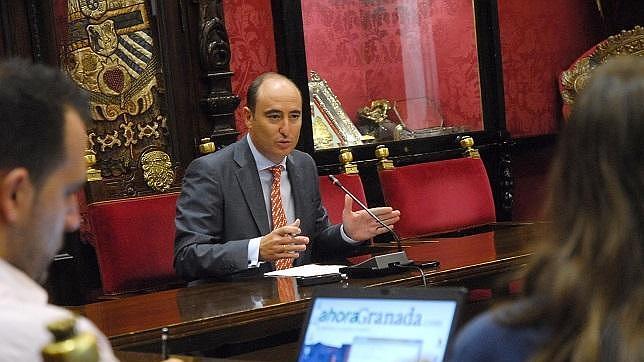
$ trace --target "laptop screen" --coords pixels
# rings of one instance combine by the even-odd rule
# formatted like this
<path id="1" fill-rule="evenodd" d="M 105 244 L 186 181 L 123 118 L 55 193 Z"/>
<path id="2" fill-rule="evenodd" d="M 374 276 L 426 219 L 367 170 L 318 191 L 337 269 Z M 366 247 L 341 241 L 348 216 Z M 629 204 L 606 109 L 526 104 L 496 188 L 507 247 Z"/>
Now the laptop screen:
<path id="1" fill-rule="evenodd" d="M 355 298 L 337 297 L 317 297 L 313 299 L 305 332 L 300 348 L 299 361 L 345 361 L 350 362 L 373 361 L 442 361 L 445 353 L 458 308 L 459 300 L 431 299 L 405 299 L 399 295 L 395 298 L 387 297 L 359 297 Z"/>

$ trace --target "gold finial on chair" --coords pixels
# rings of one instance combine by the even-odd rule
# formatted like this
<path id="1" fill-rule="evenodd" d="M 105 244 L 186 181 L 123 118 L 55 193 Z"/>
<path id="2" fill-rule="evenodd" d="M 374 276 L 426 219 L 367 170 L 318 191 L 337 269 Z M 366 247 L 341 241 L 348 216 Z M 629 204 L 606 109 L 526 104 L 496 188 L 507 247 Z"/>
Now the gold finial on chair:
<path id="1" fill-rule="evenodd" d="M 351 150 L 347 148 L 342 148 L 344 149 L 340 149 L 339 160 L 342 164 L 343 172 L 346 174 L 355 174 L 359 173 L 356 164 L 352 162 L 353 160 L 353 156 Z"/>
<path id="2" fill-rule="evenodd" d="M 47 325 L 47 328 L 54 337 L 54 341 L 44 347 L 41 352 L 44 362 L 98 362 L 99 356 L 96 336 L 88 332 L 77 334 L 75 328 L 76 320 L 72 317 L 53 322 Z"/>
<path id="3" fill-rule="evenodd" d="M 86 178 L 88 182 L 101 181 L 102 179 L 101 172 L 99 169 L 95 169 L 94 167 L 97 161 L 96 156 L 96 152 L 91 149 L 86 149 L 84 157 L 86 164 L 87 168 L 86 173 Z"/>
<path id="4" fill-rule="evenodd" d="M 202 155 L 204 155 L 215 152 L 216 148 L 214 142 L 212 142 L 210 138 L 202 138 L 199 146 L 199 150 Z"/>
<path id="5" fill-rule="evenodd" d="M 464 136 L 460 138 L 459 143 L 461 147 L 465 149 L 464 152 L 465 155 L 470 158 L 480 159 L 480 154 L 478 150 L 474 148 L 473 149 L 474 143 L 474 139 L 470 136 Z"/>
<path id="6" fill-rule="evenodd" d="M 388 148 L 383 145 L 377 145 L 375 151 L 375 155 L 378 159 L 378 170 L 381 170 L 394 169 L 394 166 L 392 161 L 386 158 L 389 156 L 389 152 Z"/>

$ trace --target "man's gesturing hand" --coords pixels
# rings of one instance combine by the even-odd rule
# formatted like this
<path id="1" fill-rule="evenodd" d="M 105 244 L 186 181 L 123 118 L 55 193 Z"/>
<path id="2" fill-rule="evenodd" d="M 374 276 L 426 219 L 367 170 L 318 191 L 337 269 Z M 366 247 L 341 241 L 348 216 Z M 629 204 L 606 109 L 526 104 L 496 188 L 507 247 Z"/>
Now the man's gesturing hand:
<path id="1" fill-rule="evenodd" d="M 294 259 L 299 257 L 299 252 L 306 250 L 306 245 L 309 241 L 308 236 L 299 236 L 301 229 L 299 228 L 300 220 L 296 219 L 293 223 L 276 229 L 261 238 L 259 249 L 259 260 L 264 261 L 272 261 L 284 258 L 290 258 Z"/>
<path id="2" fill-rule="evenodd" d="M 345 203 L 342 218 L 345 232 L 347 236 L 354 240 L 359 241 L 367 240 L 380 234 L 387 232 L 387 230 L 375 220 L 364 210 L 352 211 L 353 200 L 347 195 L 345 195 Z M 385 224 L 393 229 L 396 222 L 400 220 L 400 211 L 394 210 L 390 207 L 378 207 L 368 209 Z"/>

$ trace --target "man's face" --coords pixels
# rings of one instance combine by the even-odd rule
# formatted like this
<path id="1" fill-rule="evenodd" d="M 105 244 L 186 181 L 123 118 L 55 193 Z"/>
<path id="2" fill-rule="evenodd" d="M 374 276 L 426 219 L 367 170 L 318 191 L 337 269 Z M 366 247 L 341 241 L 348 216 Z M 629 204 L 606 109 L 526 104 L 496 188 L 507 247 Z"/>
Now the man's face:
<path id="1" fill-rule="evenodd" d="M 253 143 L 262 154 L 272 161 L 278 163 L 294 149 L 298 142 L 301 125 L 302 101 L 298 89 L 288 81 L 280 78 L 266 78 L 258 90 L 255 111 L 251 112 L 247 107 L 245 108 L 246 122 Z"/>
<path id="2" fill-rule="evenodd" d="M 31 209 L 25 213 L 29 216 L 24 220 L 22 233 L 25 237 L 21 240 L 23 259 L 17 266 L 37 281 L 44 281 L 49 265 L 62 246 L 63 233 L 76 230 L 80 223 L 80 217 L 76 193 L 84 183 L 86 178 L 86 167 L 83 156 L 86 143 L 86 137 L 85 128 L 78 113 L 72 109 L 65 112 L 65 143 L 64 158 L 60 165 L 46 176 L 39 188 L 35 190 Z"/>

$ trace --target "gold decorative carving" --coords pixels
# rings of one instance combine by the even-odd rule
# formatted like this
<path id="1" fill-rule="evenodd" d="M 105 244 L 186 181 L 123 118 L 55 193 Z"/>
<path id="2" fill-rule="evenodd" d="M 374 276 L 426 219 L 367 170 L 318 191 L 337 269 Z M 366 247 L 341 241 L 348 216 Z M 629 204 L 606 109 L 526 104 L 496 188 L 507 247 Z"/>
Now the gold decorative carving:
<path id="1" fill-rule="evenodd" d="M 106 20 L 105 22 L 98 24 L 90 24 L 86 28 L 91 48 L 94 52 L 107 57 L 116 51 L 118 44 L 117 36 L 115 30 L 113 20 Z"/>
<path id="2" fill-rule="evenodd" d="M 385 141 L 407 139 L 415 137 L 415 131 L 408 129 L 398 111 L 395 102 L 393 103 L 386 99 L 377 99 L 371 101 L 369 105 L 358 109 L 358 117 L 363 127 L 362 131 L 377 141 Z M 363 141 L 365 140 L 363 135 Z"/>
<path id="3" fill-rule="evenodd" d="M 67 34 L 60 34 L 65 41 L 60 50 L 62 66 L 74 81 L 89 93 L 91 122 L 88 126 L 89 148 L 96 152 L 96 169 L 100 169 L 106 188 L 106 197 L 127 191 L 128 195 L 146 194 L 150 191 L 141 175 L 133 165 L 137 164 L 147 149 L 162 150 L 169 153 L 170 145 L 165 118 L 161 111 L 166 95 L 159 89 L 157 80 L 162 74 L 148 9 L 150 2 L 145 0 L 67 0 Z"/>
<path id="4" fill-rule="evenodd" d="M 174 180 L 174 170 L 173 172 L 170 156 L 165 152 L 156 150 L 148 152 L 142 155 L 141 160 L 141 165 L 147 185 L 154 190 L 161 192 L 167 191 Z"/>
<path id="5" fill-rule="evenodd" d="M 313 118 L 313 124 L 312 124 L 314 139 L 314 145 L 315 149 L 324 149 L 336 147 L 338 143 L 337 141 L 337 137 L 334 138 L 333 134 L 328 125 L 321 117 L 317 116 Z"/>
<path id="6" fill-rule="evenodd" d="M 120 146 L 122 144 L 117 131 L 116 130 L 111 134 L 107 134 L 103 137 L 99 136 L 97 138 L 97 143 L 101 145 L 100 149 L 102 153 L 103 152 L 108 148 L 112 148 L 116 146 Z"/>
<path id="7" fill-rule="evenodd" d="M 137 136 L 139 139 L 143 139 L 144 137 L 148 137 L 159 138 L 160 134 L 158 130 L 159 126 L 160 125 L 156 122 L 151 123 L 153 124 L 149 124 L 143 125 L 137 124 L 137 129 L 138 127 L 139 132 Z"/>
<path id="8" fill-rule="evenodd" d="M 104 15 L 107 10 L 107 0 L 80 0 L 80 10 L 85 16 L 93 18 L 98 19 Z"/>
<path id="9" fill-rule="evenodd" d="M 326 81 L 319 76 L 315 71 L 310 71 L 310 77 L 309 86 L 313 125 L 314 141 L 316 149 L 349 146 L 362 144 L 361 135 L 342 107 L 337 97 L 332 91 Z M 330 134 L 331 140 L 328 139 Z"/>
<path id="10" fill-rule="evenodd" d="M 612 57 L 622 55 L 633 55 L 644 56 L 644 27 L 636 26 L 632 29 L 627 31 L 623 30 L 619 34 L 611 36 L 599 44 L 591 54 L 576 61 L 569 70 L 564 71 L 561 75 L 562 92 L 562 97 L 565 103 L 572 105 L 577 94 L 583 89 L 594 69 L 605 62 Z"/>
<path id="11" fill-rule="evenodd" d="M 360 117 L 363 117 L 373 122 L 378 124 L 382 122 L 388 118 L 388 113 L 390 109 L 392 109 L 390 102 L 386 99 L 380 99 L 371 101 L 370 106 L 361 107 L 358 112 Z"/>
<path id="12" fill-rule="evenodd" d="M 135 138 L 135 132 L 134 134 L 133 126 L 134 126 L 132 122 L 126 122 L 128 123 L 123 123 L 118 126 L 123 129 L 123 133 L 125 140 L 125 145 L 126 147 L 132 145 L 130 144 L 135 144 L 139 141 Z"/>

